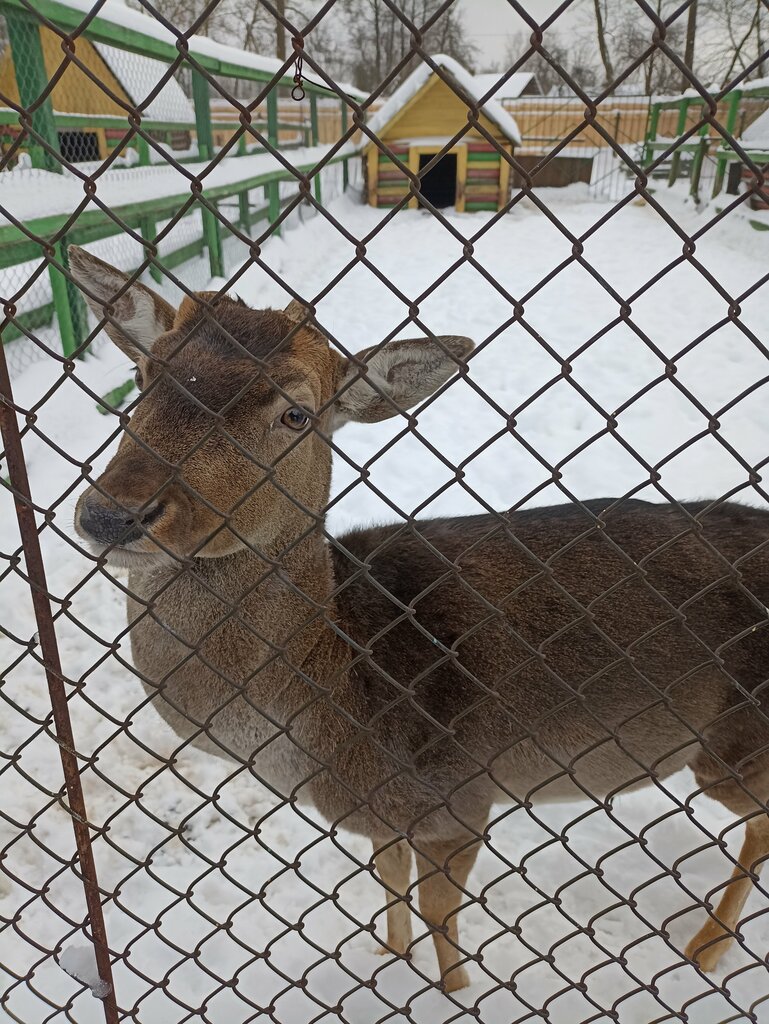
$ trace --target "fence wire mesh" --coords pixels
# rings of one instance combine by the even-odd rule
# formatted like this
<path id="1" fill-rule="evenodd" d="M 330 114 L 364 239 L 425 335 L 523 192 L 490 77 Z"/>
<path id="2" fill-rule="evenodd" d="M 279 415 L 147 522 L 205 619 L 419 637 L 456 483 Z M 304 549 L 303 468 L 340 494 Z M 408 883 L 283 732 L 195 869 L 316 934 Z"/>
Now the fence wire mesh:
<path id="1" fill-rule="evenodd" d="M 197 35 L 220 4 L 211 0 L 181 28 L 158 6 L 0 0 L 0 225 L 2 489 L 2 803 L 0 807 L 0 1015 L 17 1022 L 327 1022 L 760 1022 L 769 1020 L 767 892 L 758 875 L 768 852 L 769 500 L 762 479 L 769 439 L 764 228 L 769 137 L 761 138 L 763 52 L 741 62 L 720 88 L 699 81 L 679 50 L 692 0 L 668 11 L 636 0 L 637 46 L 604 86 L 586 91 L 547 41 L 574 5 L 564 1 L 539 23 L 524 4 L 509 3 L 528 34 L 515 58 L 487 83 L 429 47 L 454 5 L 379 4 L 408 44 L 369 94 L 337 80 L 312 47 L 334 0 L 301 24 L 281 2 L 260 5 L 288 43 L 287 58 L 259 58 Z M 670 65 L 685 85 L 680 98 L 623 96 L 621 87 L 651 60 Z M 503 88 L 536 60 L 559 79 L 553 97 L 506 99 Z"/>

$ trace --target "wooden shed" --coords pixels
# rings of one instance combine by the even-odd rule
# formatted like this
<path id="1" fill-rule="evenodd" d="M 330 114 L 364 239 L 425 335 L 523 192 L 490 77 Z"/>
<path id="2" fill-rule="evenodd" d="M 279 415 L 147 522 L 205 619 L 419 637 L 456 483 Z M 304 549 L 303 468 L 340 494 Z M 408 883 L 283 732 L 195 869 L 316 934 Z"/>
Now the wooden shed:
<path id="1" fill-rule="evenodd" d="M 467 124 L 469 108 L 478 107 L 481 131 L 473 127 L 421 179 L 421 195 L 434 207 L 454 207 L 458 211 L 498 210 L 508 201 L 510 190 L 510 166 L 499 151 L 510 153 L 521 141 L 515 120 L 494 100 L 479 103 L 484 93 L 476 79 L 454 59 L 443 54 L 431 58 L 441 74 L 425 63 L 408 78 L 373 116 L 368 127 L 393 154 L 394 160 L 371 140 L 364 149 L 364 170 L 368 203 L 376 207 L 392 207 L 409 192 L 409 179 L 403 167 L 417 175 Z M 408 205 L 415 209 L 418 200 L 412 197 Z"/>

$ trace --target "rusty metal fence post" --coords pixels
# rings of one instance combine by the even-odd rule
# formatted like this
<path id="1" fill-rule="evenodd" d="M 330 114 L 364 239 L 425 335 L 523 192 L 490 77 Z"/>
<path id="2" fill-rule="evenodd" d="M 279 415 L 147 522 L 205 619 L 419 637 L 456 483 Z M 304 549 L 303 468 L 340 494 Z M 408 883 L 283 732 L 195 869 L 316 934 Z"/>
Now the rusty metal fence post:
<path id="1" fill-rule="evenodd" d="M 119 1024 L 112 972 L 111 958 L 102 910 L 103 893 L 98 882 L 92 847 L 92 826 L 89 821 L 81 784 L 77 748 L 71 725 L 65 686 L 66 677 L 63 673 L 35 516 L 36 506 L 31 495 L 17 415 L 20 411 L 14 402 L 4 345 L 0 345 L 0 430 L 24 553 L 27 577 L 38 631 L 37 636 L 49 691 L 55 731 L 53 737 L 59 749 L 67 802 L 63 806 L 71 820 L 88 913 L 87 921 L 100 979 L 108 989 L 103 997 L 106 1024 Z"/>
<path id="2" fill-rule="evenodd" d="M 4 560 L 29 588 L 37 634 L 27 653 L 44 669 L 71 826 L 106 1023 L 157 1019 L 229 1024 L 234 997 L 240 1020 L 348 1022 L 555 1021 L 761 1021 L 769 993 L 739 986 L 765 968 L 765 952 L 745 937 L 767 907 L 743 913 L 769 852 L 769 816 L 760 768 L 769 745 L 766 701 L 768 512 L 738 501 L 768 503 L 765 453 L 743 452 L 724 423 L 769 381 L 769 349 L 749 311 L 769 275 L 726 283 L 703 255 L 710 230 L 752 201 L 768 203 L 761 152 L 733 135 L 751 61 L 720 88 L 706 89 L 670 41 L 692 0 L 668 13 L 634 0 L 645 29 L 614 82 L 587 86 L 551 41 L 569 0 L 538 22 L 518 0 L 508 4 L 526 30 L 520 53 L 499 76 L 503 85 L 534 60 L 570 93 L 531 118 L 528 141 L 502 103 L 449 56 L 431 52 L 453 0 L 374 6 L 404 45 L 369 94 L 340 83 L 313 51 L 313 32 L 335 6 L 327 0 L 301 26 L 284 4 L 266 0 L 258 9 L 295 47 L 287 59 L 240 54 L 197 34 L 221 4 L 210 0 L 182 28 L 148 0 L 134 9 L 60 0 L 0 0 L 15 57 L 17 133 L 0 159 L 0 273 L 19 268 L 3 299 L 1 325 L 44 359 L 44 384 L 14 399 L 9 343 L 0 345 L 0 429 L 21 549 Z M 666 346 L 643 321 L 655 285 L 686 272 L 719 307 L 705 326 Z M 740 480 L 710 501 L 680 501 L 663 476 L 669 463 L 702 441 L 740 467 Z M 620 138 L 622 115 L 603 112 L 650 58 L 670 61 L 699 95 L 647 100 L 648 120 Z M 750 350 L 752 378 L 718 404 L 705 399 L 691 365 L 696 351 L 728 328 Z M 624 431 L 625 417 L 659 387 L 693 408 L 697 424 L 660 454 Z M 592 248 L 600 231 L 636 214 L 654 219 L 675 242 L 645 279 L 633 274 L 634 238 L 625 238 L 624 266 Z M 573 462 L 604 442 L 632 461 L 637 478 L 612 499 L 587 498 L 568 480 Z M 548 175 L 599 155 L 617 194 L 602 194 L 593 218 L 564 209 Z M 505 442 L 531 473 L 508 509 L 473 483 L 475 464 Z M 376 285 L 349 314 L 356 335 L 381 302 L 394 308 L 387 330 L 349 346 L 323 301 L 356 278 Z M 69 68 L 111 105 L 98 122 L 99 161 L 76 125 L 54 89 Z M 403 215 L 415 253 L 433 225 L 442 231 L 435 265 L 415 261 L 413 283 L 382 269 L 381 245 Z M 536 222 L 556 240 L 549 265 L 531 273 L 536 248 L 516 250 L 520 275 L 506 275 L 493 232 Z M 34 171 L 57 173 L 68 201 L 45 217 L 15 215 L 26 154 Z M 388 495 L 378 470 L 413 444 L 431 460 L 410 504 Z M 356 489 L 397 522 L 335 536 L 325 516 Z M 433 90 L 440 131 L 403 137 L 378 115 L 399 91 L 405 112 Z M 615 364 L 638 358 L 648 376 L 617 394 L 583 376 L 584 358 L 606 347 Z M 61 438 L 44 414 L 71 401 L 115 418 L 99 438 Z M 82 684 L 107 661 L 138 691 L 128 715 L 116 716 Z M 49 589 L 41 542 L 44 531 L 83 560 L 63 599 Z M 541 305 L 557 308 L 570 273 L 607 308 L 600 322 L 562 311 L 542 328 Z M 72 602 L 95 579 L 129 612 L 119 627 L 79 616 Z M 498 394 L 482 366 L 505 343 L 506 361 L 534 367 L 528 391 Z M 733 157 L 752 175 L 752 187 L 705 210 L 705 170 L 714 168 L 718 188 Z M 115 729 L 87 756 L 69 717 L 75 695 Z M 626 822 L 613 801 L 643 782 L 668 802 L 640 825 Z M 478 339 L 436 331 L 438 297 L 460 318 L 497 304 Z M 734 824 L 704 827 L 693 802 L 712 795 L 746 828 L 741 852 L 728 848 Z M 42 478 L 51 452 L 68 466 L 60 495 L 34 500 L 24 450 Z M 688 859 L 717 852 L 733 873 L 696 893 L 687 881 Z M 99 653 L 76 680 L 58 645 L 67 624 Z M 395 421 L 374 453 L 333 433 L 342 424 Z M 98 826 L 88 817 L 81 776 L 86 768 L 116 800 Z M 144 756 L 141 777 L 124 780 L 106 752 L 117 739 Z M 671 821 L 693 830 L 695 849 L 657 850 L 653 836 Z M 520 859 L 496 843 L 494 829 L 514 820 L 531 843 Z M 551 818 L 536 801 L 549 791 L 580 801 L 571 818 Z M 580 834 L 600 814 L 616 845 L 596 854 Z M 611 858 L 642 853 L 649 876 L 619 880 Z M 464 449 L 430 413 L 459 392 L 450 428 L 468 432 Z M 299 101 L 309 89 L 309 125 L 283 118 L 291 81 Z M 555 402 L 545 437 L 531 434 L 528 417 L 538 402 Z M 338 133 L 328 144 L 318 105 L 322 96 L 339 105 Z M 647 914 L 647 889 L 669 884 L 679 903 Z M 427 516 L 452 487 L 472 514 Z M 668 761 L 697 776 L 684 797 L 668 785 Z M 564 423 L 557 395 L 577 396 L 586 425 Z M 519 894 L 520 914 L 497 914 L 493 898 L 501 886 Z M 371 970 L 352 940 L 380 942 L 388 958 Z M 117 346 L 112 356 L 75 363 L 104 332 Z M 704 923 L 684 947 L 678 920 L 696 907 Z M 726 947 L 744 957 L 713 983 L 708 976 Z M 129 881 L 164 893 L 137 912 Z M 252 273 L 262 291 L 256 311 L 239 296 Z M 344 252 L 326 264 L 322 231 L 340 238 Z M 77 493 L 76 530 L 63 526 L 59 510 Z M 177 787 L 160 811 L 146 794 L 155 785 Z M 155 747 L 147 718 L 159 709 L 167 732 Z M 479 850 L 489 869 L 476 891 L 469 874 Z M 354 222 L 340 192 L 373 206 Z M 141 961 L 144 938 L 163 946 L 157 964 Z M 550 922 L 546 942 L 527 934 L 538 913 Z M 470 433 L 476 400 L 490 419 L 481 434 Z M 582 942 L 590 956 L 574 970 L 563 959 Z M 43 997 L 47 1021 L 76 1012 Z M 331 455 L 348 475 L 331 496 Z M 510 939 L 517 950 L 494 967 L 495 945 Z M 679 968 L 702 987 L 676 995 Z M 306 828 L 291 847 L 280 816 Z M 178 120 L 157 114 L 164 92 L 178 108 Z M 595 990 L 600 972 L 614 972 L 608 999 Z M 560 877 L 554 853 L 572 857 L 573 876 Z M 229 120 L 212 115 L 212 95 L 227 101 Z M 110 833 L 122 813 L 139 835 Z M 339 878 L 324 877 L 325 858 L 340 858 Z M 60 68 L 49 76 L 44 59 L 54 43 Z M 674 138 L 659 128 L 675 103 Z M 668 958 L 641 962 L 644 942 Z M 19 53 L 30 54 L 30 75 L 20 79 Z M 479 294 L 461 291 L 470 272 Z"/>

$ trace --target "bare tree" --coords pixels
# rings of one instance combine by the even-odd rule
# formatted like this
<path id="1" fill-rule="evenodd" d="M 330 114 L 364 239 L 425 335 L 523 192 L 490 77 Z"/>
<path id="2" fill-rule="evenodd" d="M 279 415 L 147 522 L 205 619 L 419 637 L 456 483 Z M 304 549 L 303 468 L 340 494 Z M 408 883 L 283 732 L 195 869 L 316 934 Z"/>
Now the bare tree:
<path id="1" fill-rule="evenodd" d="M 422 36 L 422 47 L 428 52 L 443 52 L 472 68 L 475 57 L 475 48 L 467 41 L 461 13 L 452 6 L 430 21 L 442 5 L 440 0 L 401 0 L 399 6 L 404 18 L 397 16 L 383 0 L 343 0 L 342 10 L 350 57 L 345 71 L 362 88 L 374 89 L 408 53 L 413 44 L 412 33 L 409 22 L 419 29 Z M 398 82 L 413 69 L 409 65 L 399 77 Z"/>
<path id="2" fill-rule="evenodd" d="M 210 0 L 152 0 L 152 6 L 180 32 L 189 32 L 194 26 L 196 34 L 220 38 L 226 29 L 230 0 L 213 5 Z M 136 0 L 129 0 L 130 5 L 146 14 L 146 9 Z"/>
<path id="3" fill-rule="evenodd" d="M 633 0 L 591 0 L 589 18 L 585 19 L 579 34 L 582 38 L 591 38 L 600 55 L 604 87 L 612 87 L 619 81 L 623 88 L 635 88 L 647 95 L 653 92 L 677 92 L 680 85 L 681 72 L 655 40 L 659 23 L 665 23 L 665 43 L 668 48 L 679 49 L 684 37 L 680 0 L 647 0 L 653 14 Z M 696 26 L 696 16 L 692 16 L 690 24 L 693 31 Z M 677 15 L 676 20 L 670 21 L 671 15 Z M 693 56 L 693 44 L 688 53 Z"/>
<path id="4" fill-rule="evenodd" d="M 721 85 L 726 85 L 742 72 L 757 64 L 753 77 L 763 75 L 767 57 L 766 53 L 767 21 L 769 14 L 765 0 L 699 0 L 699 12 L 700 28 L 698 42 L 700 64 L 706 68 L 711 82 Z"/>
<path id="5" fill-rule="evenodd" d="M 320 6 L 320 0 L 272 0 L 272 5 L 280 17 L 275 17 L 260 0 L 220 0 L 213 6 L 209 0 L 152 0 L 153 6 L 180 31 L 188 31 L 208 8 L 212 8 L 196 31 L 251 52 L 277 56 L 284 61 L 289 54 L 288 37 L 285 21 L 295 25 L 299 31 Z M 335 49 L 331 44 L 331 33 L 321 25 L 313 30 L 306 42 L 325 57 L 330 49 Z M 129 0 L 132 6 L 141 8 L 138 0 Z"/>
<path id="6" fill-rule="evenodd" d="M 345 30 L 341 18 L 332 11 L 308 32 L 304 29 L 321 6 L 321 0 L 272 0 L 272 6 L 280 17 L 276 18 L 260 0 L 221 0 L 230 6 L 226 24 L 228 37 L 226 41 L 250 51 L 275 56 L 282 60 L 290 56 L 292 50 L 291 29 L 303 35 L 305 53 L 321 66 L 332 78 L 341 76 L 344 71 L 344 61 L 340 60 L 341 44 L 345 37 Z M 310 64 L 305 64 L 305 70 L 311 78 L 313 73 Z"/>
<path id="7" fill-rule="evenodd" d="M 276 32 L 276 56 L 281 60 L 286 60 L 286 32 L 284 23 L 282 19 L 286 17 L 286 4 L 285 0 L 275 0 L 275 8 L 278 16 L 275 20 Z"/>
<path id="8" fill-rule="evenodd" d="M 766 63 L 767 53 L 765 47 L 764 37 L 762 33 L 762 14 L 766 14 L 766 7 L 762 0 L 756 0 L 756 14 L 754 19 L 755 23 L 756 37 L 756 47 L 758 55 L 758 61 L 757 72 L 759 77 L 764 77 L 766 72 Z"/>
<path id="9" fill-rule="evenodd" d="M 521 66 L 520 70 L 534 73 L 544 94 L 564 95 L 572 94 L 573 90 L 560 69 L 581 88 L 589 89 L 594 85 L 599 73 L 595 61 L 595 53 L 591 40 L 579 34 L 567 42 L 551 28 L 544 38 L 541 49 L 534 52 Z M 518 63 L 525 52 L 531 47 L 530 36 L 523 31 L 514 35 L 507 49 L 504 65 L 498 68 L 501 72 Z"/>
<path id="10" fill-rule="evenodd" d="M 688 13 L 684 57 L 684 62 L 688 70 L 693 70 L 694 64 L 696 31 L 697 29 L 697 18 L 698 0 L 691 0 Z M 692 85 L 688 75 L 684 72 L 681 79 L 681 88 L 683 92 Z"/>
<path id="11" fill-rule="evenodd" d="M 597 42 L 605 77 L 604 84 L 608 87 L 615 81 L 614 69 L 610 53 L 610 46 L 607 38 L 606 17 L 603 7 L 605 0 L 593 0 Z"/>
<path id="12" fill-rule="evenodd" d="M 575 6 L 582 10 L 582 22 L 570 28 L 568 39 L 553 28 L 547 30 L 541 49 L 526 62 L 525 70 L 534 70 L 545 92 L 572 93 L 559 68 L 586 91 L 623 77 L 623 84 L 646 94 L 671 94 L 691 85 L 664 50 L 654 43 L 656 23 L 665 22 L 665 48 L 672 48 L 703 83 L 725 85 L 749 69 L 751 78 L 766 74 L 769 0 L 693 0 L 685 7 L 680 0 L 647 0 L 642 7 L 637 0 L 575 0 Z M 400 18 L 385 0 L 340 0 L 310 32 L 305 33 L 305 53 L 333 78 L 346 78 L 365 88 L 375 88 L 409 52 L 413 44 L 409 21 L 420 31 L 425 52 L 445 52 L 472 68 L 477 55 L 466 35 L 461 12 L 453 6 L 439 13 L 444 0 L 399 0 Z M 210 0 L 151 0 L 158 10 L 178 28 L 186 32 L 207 12 L 197 31 L 253 52 L 284 57 L 290 53 L 289 31 L 265 6 L 263 0 L 220 0 L 209 12 Z M 300 32 L 322 5 L 322 0 L 272 0 L 272 7 Z M 517 61 L 530 46 L 530 37 L 523 32 L 512 40 L 505 67 Z M 411 63 L 398 78 L 399 82 L 414 67 Z M 626 69 L 644 59 L 628 76 Z"/>
<path id="13" fill-rule="evenodd" d="M 625 11 L 626 17 L 620 18 L 612 36 L 612 45 L 615 66 L 619 75 L 644 57 L 639 67 L 626 81 L 629 86 L 637 85 L 639 91 L 645 95 L 658 94 L 673 94 L 679 91 L 681 74 L 679 69 L 663 50 L 653 44 L 655 23 L 646 17 L 635 17 L 631 5 Z M 679 50 L 684 39 L 684 29 L 681 21 L 675 21 L 667 26 L 665 37 L 666 45 L 674 50 Z M 665 20 L 669 5 L 663 0 L 653 0 L 653 9 L 660 21 Z"/>

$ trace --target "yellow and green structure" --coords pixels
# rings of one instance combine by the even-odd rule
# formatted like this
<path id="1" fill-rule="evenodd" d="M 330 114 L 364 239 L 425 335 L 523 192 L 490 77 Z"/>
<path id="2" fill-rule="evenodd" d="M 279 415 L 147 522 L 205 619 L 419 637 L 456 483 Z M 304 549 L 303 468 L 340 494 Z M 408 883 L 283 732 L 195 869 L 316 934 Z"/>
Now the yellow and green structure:
<path id="1" fill-rule="evenodd" d="M 457 212 L 494 211 L 503 208 L 510 196 L 511 164 L 507 158 L 522 141 L 514 118 L 492 99 L 486 99 L 476 79 L 456 61 L 444 55 L 436 55 L 426 64 L 421 65 L 392 95 L 370 120 L 367 127 L 377 138 L 365 143 L 363 153 L 366 197 L 369 204 L 379 208 L 392 208 L 409 195 L 408 206 L 415 209 L 421 201 L 409 191 L 413 175 L 419 175 L 421 199 L 436 207 L 453 207 Z M 477 110 L 477 121 L 467 129 L 469 110 Z M 445 150 L 444 156 L 435 164 L 434 157 Z"/>

